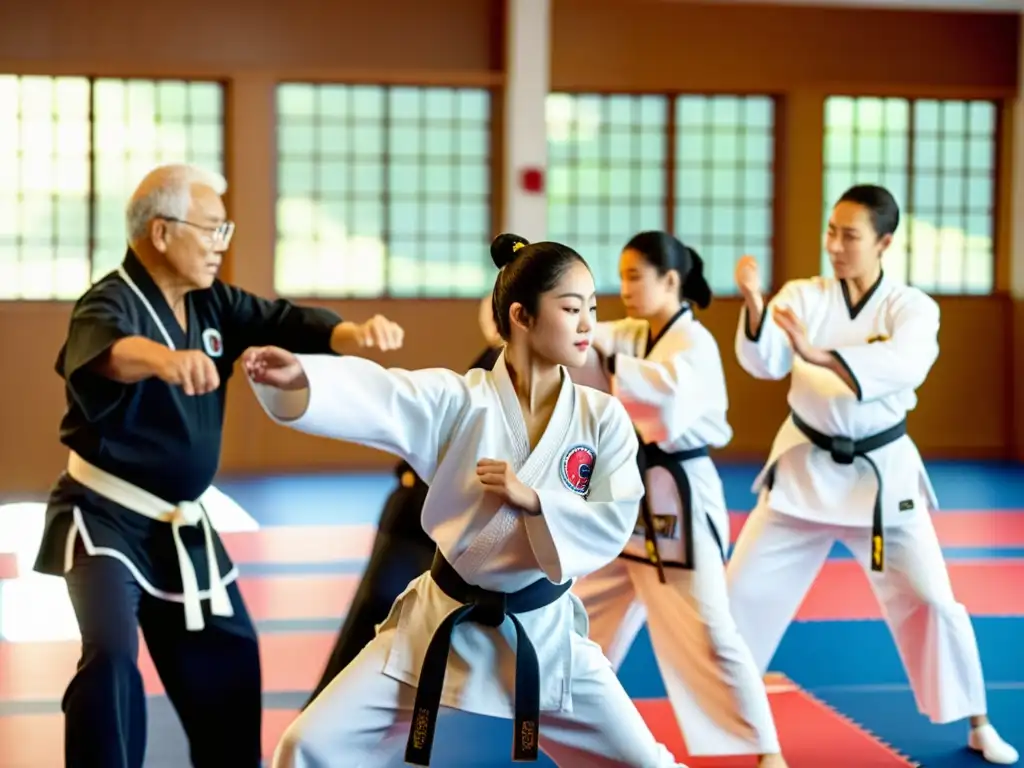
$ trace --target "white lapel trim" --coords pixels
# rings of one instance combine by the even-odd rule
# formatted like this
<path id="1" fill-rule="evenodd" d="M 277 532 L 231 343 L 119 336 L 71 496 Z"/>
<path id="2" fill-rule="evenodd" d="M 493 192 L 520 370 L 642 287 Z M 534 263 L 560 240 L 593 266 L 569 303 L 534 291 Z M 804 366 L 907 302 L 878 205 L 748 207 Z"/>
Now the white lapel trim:
<path id="1" fill-rule="evenodd" d="M 545 429 L 536 447 L 531 451 L 528 432 L 517 395 L 506 365 L 503 352 L 494 368 L 495 382 L 503 409 L 505 419 L 510 428 L 516 453 L 516 472 L 521 481 L 529 485 L 540 476 L 546 463 L 552 459 L 556 451 L 565 441 L 570 427 L 575 404 L 575 388 L 565 368 L 560 367 L 560 388 L 557 400 Z"/>
<path id="2" fill-rule="evenodd" d="M 137 296 L 144 306 L 150 316 L 157 326 L 165 340 L 166 344 L 171 350 L 175 350 L 176 348 L 166 328 L 160 319 L 152 305 L 137 285 L 128 274 L 123 266 L 119 266 L 117 272 L 121 278 Z"/>
<path id="3" fill-rule="evenodd" d="M 530 487 L 554 458 L 556 451 L 565 443 L 575 409 L 575 388 L 566 370 L 561 368 L 561 389 L 548 424 L 535 450 L 530 451 L 528 434 L 517 396 L 506 365 L 503 351 L 492 370 L 493 381 L 503 413 L 504 420 L 509 430 L 514 453 L 513 461 L 518 479 Z M 496 546 L 510 536 L 520 522 L 521 512 L 502 505 L 474 539 L 472 544 L 451 564 L 463 578 L 469 581 L 488 558 Z"/>

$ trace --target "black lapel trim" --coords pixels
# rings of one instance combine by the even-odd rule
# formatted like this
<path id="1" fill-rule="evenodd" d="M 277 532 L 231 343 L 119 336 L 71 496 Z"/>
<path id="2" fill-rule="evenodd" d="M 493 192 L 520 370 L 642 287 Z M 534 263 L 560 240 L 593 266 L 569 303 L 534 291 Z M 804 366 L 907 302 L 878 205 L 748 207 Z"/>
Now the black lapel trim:
<path id="1" fill-rule="evenodd" d="M 650 355 L 656 345 L 661 339 L 681 317 L 691 310 L 689 304 L 683 304 L 677 312 L 670 319 L 652 340 L 650 333 L 650 328 L 648 328 L 648 338 L 644 355 L 645 358 Z"/>
<path id="2" fill-rule="evenodd" d="M 851 320 L 856 318 L 879 288 L 884 277 L 884 272 L 881 272 L 877 280 L 863 295 L 856 305 L 852 305 L 849 291 L 847 283 L 845 279 L 839 281 L 843 297 Z"/>
<path id="3" fill-rule="evenodd" d="M 833 350 L 830 353 L 848 374 L 854 387 L 854 391 L 858 401 L 863 401 L 863 392 L 859 381 L 849 365 L 839 352 Z"/>
<path id="4" fill-rule="evenodd" d="M 767 303 L 763 306 L 758 326 L 753 334 L 751 333 L 749 319 L 749 314 L 745 303 L 742 310 L 742 318 L 745 337 L 750 341 L 754 343 L 758 343 L 761 337 L 769 311 Z"/>

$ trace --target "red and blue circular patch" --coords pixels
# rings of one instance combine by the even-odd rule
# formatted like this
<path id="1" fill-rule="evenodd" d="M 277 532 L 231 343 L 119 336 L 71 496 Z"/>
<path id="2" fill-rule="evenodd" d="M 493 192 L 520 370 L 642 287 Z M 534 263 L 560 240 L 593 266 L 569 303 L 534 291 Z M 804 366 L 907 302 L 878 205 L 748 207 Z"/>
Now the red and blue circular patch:
<path id="1" fill-rule="evenodd" d="M 596 457 L 595 451 L 587 445 L 575 445 L 568 450 L 562 459 L 560 475 L 563 483 L 569 490 L 583 496 L 587 494 Z"/>

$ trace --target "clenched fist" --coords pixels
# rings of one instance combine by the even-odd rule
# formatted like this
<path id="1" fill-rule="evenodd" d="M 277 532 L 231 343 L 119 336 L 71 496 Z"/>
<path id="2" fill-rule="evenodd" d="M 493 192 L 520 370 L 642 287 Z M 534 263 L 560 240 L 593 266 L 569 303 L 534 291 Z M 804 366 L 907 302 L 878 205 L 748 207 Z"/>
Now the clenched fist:
<path id="1" fill-rule="evenodd" d="M 517 507 L 531 514 L 540 514 L 540 502 L 536 491 L 522 483 L 517 477 L 511 465 L 504 461 L 484 458 L 477 463 L 477 474 L 486 491 L 500 496 L 508 505 Z"/>
<path id="2" fill-rule="evenodd" d="M 404 329 L 396 323 L 378 314 L 358 326 L 356 340 L 360 347 L 375 348 L 385 351 L 396 350 L 402 347 L 404 339 Z"/>
<path id="3" fill-rule="evenodd" d="M 745 299 L 760 295 L 762 291 L 761 279 L 759 266 L 755 258 L 750 255 L 745 255 L 736 262 L 734 277 L 737 287 Z"/>
<path id="4" fill-rule="evenodd" d="M 209 356 L 200 350 L 168 350 L 160 358 L 156 371 L 157 377 L 168 384 L 181 386 L 187 396 L 204 395 L 217 389 L 220 385 L 220 378 L 215 364 Z"/>

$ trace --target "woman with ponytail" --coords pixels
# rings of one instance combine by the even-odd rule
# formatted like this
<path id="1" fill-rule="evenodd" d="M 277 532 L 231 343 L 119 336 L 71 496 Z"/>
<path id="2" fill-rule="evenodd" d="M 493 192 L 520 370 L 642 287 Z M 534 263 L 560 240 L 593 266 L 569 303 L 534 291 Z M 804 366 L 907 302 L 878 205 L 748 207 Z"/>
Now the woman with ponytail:
<path id="1" fill-rule="evenodd" d="M 635 531 L 619 559 L 577 582 L 574 591 L 583 601 L 590 618 L 590 633 L 617 669 L 646 620 L 653 647 L 690 756 L 758 755 L 763 767 L 785 767 L 763 680 L 730 614 L 724 567 L 731 535 L 722 484 L 708 449 L 725 447 L 733 435 L 726 417 L 728 402 L 720 351 L 711 333 L 694 317 L 694 307 L 705 309 L 712 299 L 699 254 L 668 233 L 648 230 L 629 240 L 620 257 L 621 294 L 628 318 L 596 325 L 593 346 L 610 382 L 609 390 L 624 404 L 641 441 L 638 456 L 646 490 Z"/>

